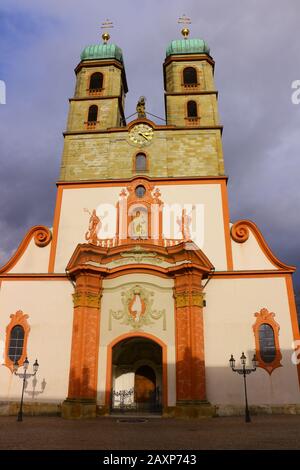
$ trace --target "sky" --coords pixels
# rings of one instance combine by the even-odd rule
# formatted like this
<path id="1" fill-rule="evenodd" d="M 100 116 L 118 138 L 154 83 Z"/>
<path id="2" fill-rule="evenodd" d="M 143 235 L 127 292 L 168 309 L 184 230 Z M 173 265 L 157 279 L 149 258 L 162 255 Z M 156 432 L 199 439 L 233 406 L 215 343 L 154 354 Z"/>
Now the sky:
<path id="1" fill-rule="evenodd" d="M 80 53 L 86 45 L 101 41 L 101 23 L 107 18 L 113 21 L 112 41 L 122 47 L 129 89 L 126 99 L 126 117 L 134 113 L 137 100 L 142 95 L 147 96 L 147 110 L 164 118 L 163 82 L 162 65 L 168 43 L 180 37 L 179 17 L 185 14 L 192 18 L 191 37 L 206 39 L 216 64 L 215 78 L 218 91 L 221 122 L 224 127 L 223 140 L 226 173 L 229 177 L 228 186 L 231 218 L 232 222 L 241 218 L 253 220 L 257 224 L 274 253 L 283 262 L 298 266 L 299 272 L 295 276 L 296 290 L 300 292 L 300 195 L 299 184 L 300 162 L 300 104 L 292 104 L 292 83 L 300 78 L 299 0 L 209 0 L 150 0 L 35 0 L 0 0 L 0 79 L 6 83 L 6 105 L 0 105 L 0 265 L 4 264 L 15 250 L 30 227 L 39 224 L 52 226 L 53 214 L 63 143 L 62 133 L 66 126 L 68 99 L 74 94 L 75 76 L 73 71 L 80 59 Z"/>

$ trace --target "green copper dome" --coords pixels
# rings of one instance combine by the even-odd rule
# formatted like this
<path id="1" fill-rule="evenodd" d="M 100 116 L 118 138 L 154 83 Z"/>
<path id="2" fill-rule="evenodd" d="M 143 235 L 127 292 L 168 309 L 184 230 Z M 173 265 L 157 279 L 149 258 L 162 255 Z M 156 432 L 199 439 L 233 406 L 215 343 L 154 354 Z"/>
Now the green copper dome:
<path id="1" fill-rule="evenodd" d="M 122 50 L 116 44 L 110 43 L 105 43 L 100 44 L 86 46 L 81 55 L 81 60 L 86 60 L 107 59 L 115 59 L 123 63 Z"/>
<path id="2" fill-rule="evenodd" d="M 202 53 L 208 54 L 210 53 L 210 49 L 205 41 L 201 39 L 190 39 L 186 38 L 188 39 L 174 40 L 172 41 L 167 48 L 166 53 L 166 57 L 171 55 L 188 54 L 204 54 Z"/>

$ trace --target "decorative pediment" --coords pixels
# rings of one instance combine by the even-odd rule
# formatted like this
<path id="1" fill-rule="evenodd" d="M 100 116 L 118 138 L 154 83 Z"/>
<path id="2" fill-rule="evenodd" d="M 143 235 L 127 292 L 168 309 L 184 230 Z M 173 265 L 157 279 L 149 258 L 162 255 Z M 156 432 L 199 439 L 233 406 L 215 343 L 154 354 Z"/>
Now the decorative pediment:
<path id="1" fill-rule="evenodd" d="M 203 252 L 192 242 L 185 242 L 169 247 L 165 247 L 154 245 L 145 241 L 143 244 L 135 245 L 130 244 L 117 246 L 108 248 L 89 244 L 79 244 L 76 248 L 67 266 L 67 272 L 71 275 L 75 276 L 81 271 L 86 271 L 98 273 L 103 276 L 107 276 L 111 274 L 120 273 L 125 270 L 132 272 L 140 270 L 151 273 L 168 277 L 180 272 L 193 269 L 202 274 L 202 278 L 206 278 L 210 272 L 214 269 L 212 264 Z"/>
<path id="2" fill-rule="evenodd" d="M 17 263 L 25 253 L 30 242 L 33 239 L 36 246 L 40 248 L 46 247 L 50 243 L 52 239 L 52 232 L 47 226 L 38 225 L 31 228 L 27 233 L 20 244 L 17 250 L 9 260 L 4 266 L 0 267 L 0 274 L 5 274 L 9 272 Z"/>
<path id="3" fill-rule="evenodd" d="M 273 264 L 275 268 L 279 269 L 283 269 L 290 272 L 294 272 L 297 267 L 288 265 L 280 261 L 271 250 L 259 229 L 253 221 L 247 220 L 237 220 L 231 227 L 231 237 L 234 242 L 241 244 L 247 242 L 251 233 L 255 238 L 260 248 L 269 261 Z"/>

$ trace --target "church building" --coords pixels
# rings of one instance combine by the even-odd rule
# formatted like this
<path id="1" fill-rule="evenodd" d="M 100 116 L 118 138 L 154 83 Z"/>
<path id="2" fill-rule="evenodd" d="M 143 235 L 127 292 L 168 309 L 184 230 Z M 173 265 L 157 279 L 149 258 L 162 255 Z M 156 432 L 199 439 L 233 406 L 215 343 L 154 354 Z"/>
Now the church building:
<path id="1" fill-rule="evenodd" d="M 86 418 L 123 412 L 138 413 L 160 413 L 165 416 L 189 417 L 238 414 L 244 408 L 244 390 L 241 376 L 232 372 L 229 361 L 232 354 L 238 368 L 242 352 L 247 357 L 247 367 L 257 369 L 247 377 L 248 399 L 253 412 L 300 412 L 299 373 L 296 350 L 299 333 L 292 278 L 295 268 L 280 261 L 268 245 L 258 227 L 250 220 L 231 221 L 228 204 L 227 183 L 222 150 L 222 130 L 218 110 L 218 95 L 214 81 L 214 61 L 205 40 L 190 38 L 188 29 L 184 27 L 181 39 L 174 40 L 168 45 L 163 65 L 165 120 L 158 123 L 147 110 L 147 100 L 141 96 L 132 120 L 126 122 L 124 108 L 128 88 L 122 50 L 104 33 L 103 42 L 86 47 L 76 68 L 76 88 L 70 103 L 52 228 L 38 225 L 31 228 L 12 257 L 0 270 L 0 343 L 2 347 L 0 374 L 0 414 L 17 414 L 23 384 L 15 372 L 22 373 L 24 362 L 28 357 L 30 374 L 35 360 L 40 364 L 37 374 L 27 380 L 24 392 L 24 411 L 29 414 L 58 414 L 66 418 Z"/>

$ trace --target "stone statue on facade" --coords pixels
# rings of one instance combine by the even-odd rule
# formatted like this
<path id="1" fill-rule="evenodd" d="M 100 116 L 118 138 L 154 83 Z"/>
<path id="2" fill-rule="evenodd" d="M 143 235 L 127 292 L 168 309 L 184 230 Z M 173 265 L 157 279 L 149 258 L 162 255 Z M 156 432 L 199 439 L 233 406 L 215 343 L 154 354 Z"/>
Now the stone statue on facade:
<path id="1" fill-rule="evenodd" d="M 101 220 L 97 215 L 95 210 L 94 208 L 91 214 L 89 211 L 86 211 L 90 213 L 90 216 L 88 230 L 85 235 L 85 239 L 89 242 L 88 243 L 95 245 L 98 245 L 99 240 L 98 235 L 99 230 L 100 230 L 102 225 Z"/>
<path id="2" fill-rule="evenodd" d="M 191 239 L 191 233 L 190 228 L 192 220 L 192 219 L 191 215 L 187 214 L 186 209 L 183 209 L 182 212 L 181 217 L 177 217 L 177 223 L 179 226 L 180 230 L 182 234 L 183 239 L 186 241 Z"/>
<path id="3" fill-rule="evenodd" d="M 136 111 L 138 115 L 138 118 L 146 118 L 146 114 L 145 107 L 146 98 L 143 96 L 142 95 L 139 99 L 139 100 L 136 107 Z"/>

